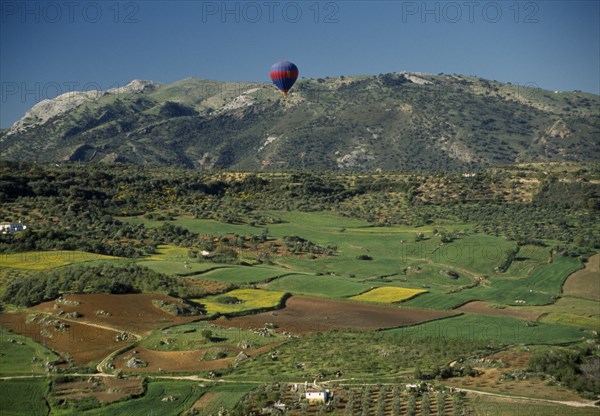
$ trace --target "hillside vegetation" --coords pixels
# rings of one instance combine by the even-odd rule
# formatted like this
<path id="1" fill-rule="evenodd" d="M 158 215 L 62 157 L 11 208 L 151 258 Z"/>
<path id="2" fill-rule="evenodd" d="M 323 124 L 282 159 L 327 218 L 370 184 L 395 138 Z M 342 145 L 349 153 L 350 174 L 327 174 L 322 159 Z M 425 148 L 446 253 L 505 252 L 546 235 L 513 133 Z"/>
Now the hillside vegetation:
<path id="1" fill-rule="evenodd" d="M 207 169 L 216 168 L 264 170 L 305 169 L 350 171 L 399 170 L 407 171 L 460 170 L 518 162 L 573 161 L 598 160 L 600 149 L 596 137 L 600 137 L 600 97 L 582 92 L 555 92 L 460 75 L 389 73 L 372 76 L 354 76 L 320 79 L 300 79 L 287 99 L 283 98 L 272 85 L 261 83 L 229 83 L 190 78 L 166 85 L 137 80 L 120 90 L 82 93 L 39 103 L 0 138 L 0 153 L 3 158 L 35 161 L 132 162 Z"/>

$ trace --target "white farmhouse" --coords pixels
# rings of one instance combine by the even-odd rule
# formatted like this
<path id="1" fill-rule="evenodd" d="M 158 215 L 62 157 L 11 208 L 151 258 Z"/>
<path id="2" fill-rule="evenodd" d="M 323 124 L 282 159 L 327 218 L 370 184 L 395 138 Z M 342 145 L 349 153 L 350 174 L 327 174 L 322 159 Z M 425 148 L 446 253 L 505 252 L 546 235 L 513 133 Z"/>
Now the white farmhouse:
<path id="1" fill-rule="evenodd" d="M 305 397 L 307 401 L 312 402 L 327 402 L 329 398 L 329 390 L 322 390 L 320 391 L 308 391 L 305 393 Z"/>
<path id="2" fill-rule="evenodd" d="M 5 234 L 10 233 L 14 233 L 24 231 L 28 227 L 20 222 L 16 223 L 12 223 L 4 222 L 0 224 L 0 233 Z"/>

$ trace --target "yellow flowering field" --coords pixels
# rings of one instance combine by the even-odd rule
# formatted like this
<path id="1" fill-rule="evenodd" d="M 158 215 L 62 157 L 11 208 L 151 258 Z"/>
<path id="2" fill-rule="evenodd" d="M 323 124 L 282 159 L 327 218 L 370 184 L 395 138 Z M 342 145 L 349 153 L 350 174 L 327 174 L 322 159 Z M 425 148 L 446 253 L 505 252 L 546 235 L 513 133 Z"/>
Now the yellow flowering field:
<path id="1" fill-rule="evenodd" d="M 360 301 L 382 303 L 393 303 L 403 301 L 424 293 L 428 292 L 427 290 L 406 288 L 386 286 L 372 289 L 362 294 L 351 297 L 350 299 Z"/>
<path id="2" fill-rule="evenodd" d="M 103 255 L 81 251 L 58 250 L 56 251 L 34 251 L 18 253 L 0 254 L 0 267 L 8 267 L 21 269 L 40 270 L 48 269 L 74 263 L 78 263 L 95 260 L 106 260 L 117 259 L 118 257 Z"/>
<path id="3" fill-rule="evenodd" d="M 223 294 L 193 300 L 199 304 L 204 305 L 208 315 L 211 315 L 218 312 L 224 314 L 268 308 L 273 308 L 279 305 L 286 292 L 254 289 L 236 289 Z M 225 297 L 231 298 L 236 298 L 241 302 L 237 303 L 226 303 L 219 301 Z"/>

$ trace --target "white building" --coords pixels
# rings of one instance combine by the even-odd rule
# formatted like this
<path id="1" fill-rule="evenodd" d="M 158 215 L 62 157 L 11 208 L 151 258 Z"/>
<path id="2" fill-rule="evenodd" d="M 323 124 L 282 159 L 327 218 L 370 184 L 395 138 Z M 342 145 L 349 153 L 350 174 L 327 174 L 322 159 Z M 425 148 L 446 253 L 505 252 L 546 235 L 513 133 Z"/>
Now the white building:
<path id="1" fill-rule="evenodd" d="M 0 233 L 5 234 L 10 233 L 14 233 L 23 231 L 28 228 L 27 227 L 27 226 L 19 222 L 20 223 L 11 223 L 3 222 L 5 223 L 0 223 Z"/>
<path id="2" fill-rule="evenodd" d="M 329 397 L 329 391 L 327 390 L 323 390 L 321 391 L 307 391 L 305 394 L 305 398 L 310 402 L 327 402 Z"/>

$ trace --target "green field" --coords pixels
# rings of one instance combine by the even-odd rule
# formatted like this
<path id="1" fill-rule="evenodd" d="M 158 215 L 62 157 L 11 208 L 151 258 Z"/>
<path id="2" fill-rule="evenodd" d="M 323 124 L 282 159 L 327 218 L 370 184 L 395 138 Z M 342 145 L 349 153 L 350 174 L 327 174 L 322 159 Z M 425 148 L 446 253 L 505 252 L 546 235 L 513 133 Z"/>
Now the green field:
<path id="1" fill-rule="evenodd" d="M 545 264 L 547 262 L 550 252 L 550 247 L 545 247 L 530 245 L 525 245 L 520 247 L 519 251 L 515 259 L 505 273 L 508 276 L 521 277 L 525 277 L 532 272 L 535 268 Z"/>
<path id="2" fill-rule="evenodd" d="M 552 264 L 545 264 L 536 268 L 529 276 L 518 280 L 504 278 L 500 275 L 493 275 L 489 277 L 490 285 L 481 285 L 455 293 L 445 294 L 432 292 L 407 301 L 407 305 L 439 309 L 447 309 L 454 308 L 472 300 L 486 300 L 497 304 L 514 305 L 543 305 L 553 303 L 560 292 L 561 286 L 568 275 L 582 267 L 581 263 L 578 259 L 570 257 L 556 256 Z M 515 301 L 525 301 L 524 303 Z"/>
<path id="3" fill-rule="evenodd" d="M 38 416 L 48 415 L 48 410 L 45 397 L 48 391 L 48 380 L 43 379 L 19 380 L 0 380 L 0 415 L 5 416 L 21 416 L 25 415 Z"/>
<path id="4" fill-rule="evenodd" d="M 507 257 L 507 251 L 514 250 L 516 243 L 500 238 L 480 234 L 476 234 L 454 240 L 450 243 L 440 243 L 438 239 L 434 237 L 429 240 L 419 243 L 407 244 L 405 251 L 406 258 L 416 258 L 427 259 L 435 263 L 452 266 L 468 270 L 469 272 L 481 275 L 489 275 L 493 273 L 495 268 L 501 265 Z"/>
<path id="5" fill-rule="evenodd" d="M 197 276 L 199 278 L 203 278 L 234 284 L 246 284 L 257 283 L 290 273 L 282 269 L 256 266 L 239 266 L 237 267 L 225 267 L 216 269 Z"/>
<path id="6" fill-rule="evenodd" d="M 542 314 L 540 321 L 551 323 L 557 323 L 579 327 L 597 331 L 600 331 L 600 309 L 596 301 L 573 297 L 566 296 L 561 298 L 554 304 L 545 306 L 511 307 L 511 309 L 521 308 L 530 311 Z"/>
<path id="7" fill-rule="evenodd" d="M 185 381 L 164 381 L 152 381 L 148 383 L 146 392 L 142 397 L 115 403 L 88 410 L 71 410 L 53 409 L 51 414 L 58 416 L 65 416 L 74 414 L 88 416 L 119 416 L 123 415 L 134 416 L 146 416 L 150 415 L 171 416 L 177 416 L 188 409 L 206 392 L 206 388 L 201 387 L 196 383 Z M 173 396 L 177 400 L 164 402 L 161 400 L 168 396 Z"/>
<path id="8" fill-rule="evenodd" d="M 410 327 L 388 330 L 383 332 L 410 337 L 454 339 L 467 340 L 490 340 L 502 344 L 553 344 L 573 342 L 588 338 L 590 334 L 569 326 L 547 323 L 537 323 L 533 326 L 527 326 L 525 322 L 514 318 L 485 316 L 473 314 L 464 314 L 462 315 L 433 321 Z"/>
<path id="9" fill-rule="evenodd" d="M 267 337 L 256 334 L 254 330 L 246 330 L 235 328 L 228 328 L 208 322 L 196 322 L 172 327 L 165 330 L 159 330 L 154 332 L 149 336 L 141 341 L 141 345 L 153 350 L 170 351 L 178 351 L 198 349 L 213 348 L 216 350 L 226 346 L 232 346 L 236 347 L 243 342 L 248 343 L 250 348 L 256 348 L 273 342 L 288 339 L 279 333 L 274 332 L 272 337 Z M 212 333 L 210 341 L 202 335 L 202 330 L 208 330 Z"/>
<path id="10" fill-rule="evenodd" d="M 49 361 L 54 361 L 59 358 L 56 354 L 30 338 L 13 333 L 0 327 L 0 376 L 10 376 L 40 374 L 45 374 L 44 364 Z"/>
<path id="11" fill-rule="evenodd" d="M 119 220 L 134 224 L 142 224 L 147 227 L 152 228 L 156 228 L 161 226 L 165 223 L 169 223 L 186 228 L 193 233 L 202 234 L 237 234 L 244 235 L 261 234 L 263 227 L 254 227 L 247 225 L 228 224 L 219 222 L 214 220 L 187 218 L 178 218 L 173 221 L 161 221 L 151 220 L 141 217 L 119 217 Z"/>
<path id="12" fill-rule="evenodd" d="M 372 287 L 367 284 L 359 282 L 354 279 L 332 276 L 296 275 L 290 275 L 279 278 L 264 286 L 271 290 L 276 290 L 289 292 L 295 294 L 313 295 L 329 297 L 349 297 L 369 290 Z"/>
<path id="13" fill-rule="evenodd" d="M 225 383 L 216 385 L 210 389 L 212 397 L 209 403 L 205 403 L 200 410 L 200 415 L 207 415 L 212 414 L 217 415 L 221 408 L 228 410 L 234 408 L 237 403 L 245 396 L 254 389 L 256 388 L 256 385 L 246 384 L 229 384 Z"/>

